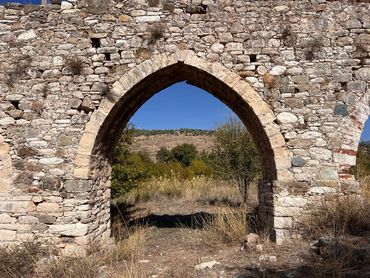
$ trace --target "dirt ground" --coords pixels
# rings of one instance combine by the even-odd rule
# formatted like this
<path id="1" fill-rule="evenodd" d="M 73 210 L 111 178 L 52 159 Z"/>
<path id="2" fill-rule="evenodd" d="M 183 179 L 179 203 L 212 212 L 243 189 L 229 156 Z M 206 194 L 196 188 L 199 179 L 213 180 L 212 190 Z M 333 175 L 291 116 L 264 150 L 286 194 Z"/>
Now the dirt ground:
<path id="1" fill-rule="evenodd" d="M 200 226 L 193 224 L 198 223 L 195 219 L 200 215 L 211 215 L 215 207 L 207 205 L 171 201 L 171 203 L 162 203 L 154 202 L 136 206 L 129 209 L 131 219 L 126 223 L 147 225 L 147 233 L 144 252 L 141 258 L 137 263 L 141 273 L 139 277 L 180 277 L 228 277 L 233 278 L 256 277 L 370 277 L 370 272 L 359 274 L 356 267 L 342 275 L 327 270 L 321 259 L 311 251 L 308 242 L 298 241 L 278 246 L 272 243 L 262 236 L 259 242 L 250 246 L 245 246 L 244 241 L 225 243 L 213 243 L 206 240 Z M 126 265 L 121 271 L 123 277 L 135 277 L 127 271 L 131 268 Z M 208 267 L 201 264 L 208 263 Z"/>

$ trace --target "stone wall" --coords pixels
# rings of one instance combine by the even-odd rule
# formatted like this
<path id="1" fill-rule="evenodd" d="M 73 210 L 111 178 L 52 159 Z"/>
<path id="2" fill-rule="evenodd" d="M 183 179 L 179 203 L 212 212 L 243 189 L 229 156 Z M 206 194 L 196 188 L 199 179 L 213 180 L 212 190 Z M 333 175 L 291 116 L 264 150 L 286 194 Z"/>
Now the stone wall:
<path id="1" fill-rule="evenodd" d="M 109 239 L 109 198 L 110 153 L 121 129 L 131 116 L 152 94 L 175 82 L 185 79 L 217 96 L 234 110 L 249 128 L 263 157 L 264 180 L 261 187 L 261 210 L 265 212 L 265 220 L 279 239 L 283 239 L 306 205 L 327 194 L 356 192 L 358 185 L 350 171 L 355 162 L 359 137 L 365 121 L 369 115 L 370 49 L 370 4 L 365 2 L 341 1 L 229 1 L 122 1 L 110 3 L 95 1 L 62 1 L 61 5 L 50 5 L 38 7 L 16 5 L 0 6 L 0 239 L 2 243 L 36 240 L 59 247 L 65 254 L 81 250 L 90 242 Z"/>

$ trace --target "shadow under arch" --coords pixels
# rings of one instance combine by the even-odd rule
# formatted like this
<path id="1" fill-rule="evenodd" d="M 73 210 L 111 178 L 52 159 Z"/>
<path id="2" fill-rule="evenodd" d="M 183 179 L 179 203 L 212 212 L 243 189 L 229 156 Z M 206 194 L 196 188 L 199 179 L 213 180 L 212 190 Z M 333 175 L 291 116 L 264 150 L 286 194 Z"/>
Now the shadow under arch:
<path id="1" fill-rule="evenodd" d="M 263 178 L 263 193 L 268 193 L 271 197 L 273 182 L 278 181 L 288 181 L 293 180 L 293 176 L 289 169 L 291 165 L 291 154 L 285 145 L 285 141 L 275 120 L 275 115 L 268 105 L 254 89 L 237 74 L 224 67 L 219 63 L 210 63 L 198 57 L 191 51 L 179 51 L 169 57 L 164 54 L 154 56 L 150 59 L 133 68 L 114 84 L 109 96 L 103 99 L 99 107 L 92 115 L 81 138 L 74 162 L 74 178 L 82 180 L 90 180 L 91 191 L 96 191 L 99 187 L 103 193 L 104 187 L 109 188 L 110 168 L 110 160 L 122 130 L 135 112 L 152 96 L 163 89 L 177 82 L 185 81 L 207 91 L 217 98 L 235 112 L 248 129 L 260 153 Z M 269 201 L 263 201 L 265 206 L 264 213 L 268 219 L 269 226 L 273 225 L 273 201 L 268 197 Z"/>

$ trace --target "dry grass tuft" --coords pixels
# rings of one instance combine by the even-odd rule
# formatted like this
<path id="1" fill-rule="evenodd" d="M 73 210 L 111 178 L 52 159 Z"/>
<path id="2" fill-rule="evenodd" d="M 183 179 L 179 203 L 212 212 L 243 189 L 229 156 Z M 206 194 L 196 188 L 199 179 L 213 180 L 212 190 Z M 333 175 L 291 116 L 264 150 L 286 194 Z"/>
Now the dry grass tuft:
<path id="1" fill-rule="evenodd" d="M 43 254 L 43 251 L 39 244 L 31 243 L 25 243 L 19 246 L 0 248 L 0 277 L 18 278 L 25 277 L 30 277 L 34 274 L 37 263 L 40 258 Z"/>
<path id="2" fill-rule="evenodd" d="M 345 197 L 338 197 L 331 201 L 323 201 L 307 215 L 302 218 L 301 223 L 303 230 L 307 237 L 312 238 L 327 236 L 358 236 L 370 231 L 370 203 L 366 200 L 360 197 L 352 196 L 347 196 Z"/>
<path id="3" fill-rule="evenodd" d="M 81 257 L 76 258 L 72 257 L 67 257 L 55 258 L 45 261 L 43 267 L 37 272 L 37 277 L 42 278 L 95 278 L 100 269 L 100 262 L 97 257 L 91 256 Z"/>
<path id="4" fill-rule="evenodd" d="M 142 258 L 144 253 L 145 248 L 147 231 L 145 227 L 139 226 L 134 229 L 135 230 L 128 231 L 126 238 L 122 232 L 121 237 L 116 243 L 114 247 L 109 253 L 108 259 L 112 262 L 117 262 L 125 260 L 136 261 Z"/>
<path id="5" fill-rule="evenodd" d="M 239 242 L 248 234 L 249 230 L 247 223 L 245 209 L 241 208 L 226 207 L 222 208 L 218 208 L 216 211 L 215 216 L 210 219 L 205 219 L 206 224 L 204 228 L 204 234 L 206 241 L 215 244 L 219 244 Z"/>
<path id="6" fill-rule="evenodd" d="M 76 56 L 75 57 L 69 58 L 66 59 L 65 62 L 66 67 L 71 74 L 72 72 L 72 75 L 79 75 L 82 73 L 84 64 L 81 58 L 80 58 Z"/>

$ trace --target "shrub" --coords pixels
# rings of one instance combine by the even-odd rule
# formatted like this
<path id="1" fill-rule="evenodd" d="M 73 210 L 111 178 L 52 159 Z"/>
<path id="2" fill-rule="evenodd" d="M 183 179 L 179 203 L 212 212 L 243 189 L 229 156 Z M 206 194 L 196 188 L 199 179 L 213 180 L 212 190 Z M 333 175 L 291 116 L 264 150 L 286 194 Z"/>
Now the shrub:
<path id="1" fill-rule="evenodd" d="M 171 154 L 174 159 L 179 162 L 184 166 L 189 166 L 193 160 L 197 157 L 197 151 L 194 145 L 185 143 L 175 147 L 171 150 Z"/>
<path id="2" fill-rule="evenodd" d="M 82 73 L 84 64 L 81 58 L 75 56 L 71 58 L 67 58 L 65 61 L 66 69 L 67 67 L 68 71 L 72 73 L 72 75 L 79 75 Z"/>
<path id="3" fill-rule="evenodd" d="M 5 84 L 10 88 L 12 88 L 16 82 L 20 79 L 24 78 L 27 74 L 27 71 L 29 68 L 32 60 L 31 60 L 30 56 L 26 55 L 24 55 L 19 58 L 16 62 L 13 69 L 9 70 L 5 78 Z"/>
<path id="4" fill-rule="evenodd" d="M 344 197 L 338 197 L 330 201 L 323 201 L 316 207 L 310 211 L 307 215 L 302 217 L 300 226 L 308 238 L 313 238 L 323 236 L 357 236 L 370 231 L 370 205 L 368 201 L 359 197 L 351 196 Z"/>
<path id="5" fill-rule="evenodd" d="M 164 34 L 164 25 L 160 23 L 155 23 L 157 24 L 152 25 L 149 31 L 150 32 L 149 37 L 148 44 L 150 45 L 154 45 L 159 39 L 163 38 Z"/>
<path id="6" fill-rule="evenodd" d="M 311 40 L 306 44 L 305 51 L 305 56 L 306 60 L 311 61 L 313 61 L 315 58 L 316 60 L 316 54 L 322 47 L 322 43 L 321 39 L 317 38 Z"/>

